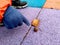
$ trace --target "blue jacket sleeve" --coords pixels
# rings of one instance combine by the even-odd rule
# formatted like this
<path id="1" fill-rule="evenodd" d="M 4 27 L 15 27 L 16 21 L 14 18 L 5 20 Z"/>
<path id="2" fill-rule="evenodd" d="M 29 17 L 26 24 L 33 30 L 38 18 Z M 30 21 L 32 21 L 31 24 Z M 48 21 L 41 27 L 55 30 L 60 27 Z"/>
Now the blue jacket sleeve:
<path id="1" fill-rule="evenodd" d="M 28 20 L 16 9 L 11 6 L 9 6 L 6 11 L 4 15 L 3 23 L 7 28 L 11 29 L 17 27 L 17 26 L 21 26 L 23 23 L 23 22 L 29 26 L 30 24 Z"/>

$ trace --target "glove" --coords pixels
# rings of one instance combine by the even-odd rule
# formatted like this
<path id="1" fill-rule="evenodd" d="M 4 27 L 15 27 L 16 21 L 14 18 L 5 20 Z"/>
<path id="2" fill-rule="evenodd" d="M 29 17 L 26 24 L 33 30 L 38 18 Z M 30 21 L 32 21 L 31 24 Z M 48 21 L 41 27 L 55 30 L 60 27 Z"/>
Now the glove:
<path id="1" fill-rule="evenodd" d="M 16 28 L 14 27 L 20 26 L 24 23 L 23 22 L 27 25 L 29 26 L 30 24 L 26 18 L 16 9 L 11 6 L 9 6 L 6 11 L 4 15 L 3 21 L 3 25 L 7 27 L 9 29 Z"/>

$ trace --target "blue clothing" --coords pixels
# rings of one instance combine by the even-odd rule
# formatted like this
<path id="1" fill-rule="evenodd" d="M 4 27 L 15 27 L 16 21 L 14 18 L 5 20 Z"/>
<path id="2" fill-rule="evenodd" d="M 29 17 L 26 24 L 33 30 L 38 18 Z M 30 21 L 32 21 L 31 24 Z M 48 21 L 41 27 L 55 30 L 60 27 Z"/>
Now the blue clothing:
<path id="1" fill-rule="evenodd" d="M 4 25 L 5 26 L 9 29 L 16 28 L 14 27 L 20 26 L 24 23 L 23 22 L 29 26 L 30 25 L 27 19 L 16 9 L 11 6 L 9 6 L 6 11 L 4 15 L 3 23 Z"/>

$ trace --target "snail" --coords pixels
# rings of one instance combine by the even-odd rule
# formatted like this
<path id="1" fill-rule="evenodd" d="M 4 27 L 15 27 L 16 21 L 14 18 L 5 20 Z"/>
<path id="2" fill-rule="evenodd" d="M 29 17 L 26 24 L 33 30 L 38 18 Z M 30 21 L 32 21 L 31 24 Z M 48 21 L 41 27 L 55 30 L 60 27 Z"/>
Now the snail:
<path id="1" fill-rule="evenodd" d="M 31 26 L 35 27 L 34 28 L 34 32 L 37 32 L 38 31 L 38 27 L 40 20 L 39 19 L 35 19 L 31 22 Z"/>

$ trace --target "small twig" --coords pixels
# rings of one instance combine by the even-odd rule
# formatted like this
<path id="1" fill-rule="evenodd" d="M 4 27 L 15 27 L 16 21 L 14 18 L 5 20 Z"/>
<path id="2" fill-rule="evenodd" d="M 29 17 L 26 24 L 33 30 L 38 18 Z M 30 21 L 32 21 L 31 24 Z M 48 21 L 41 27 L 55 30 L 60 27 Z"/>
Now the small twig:
<path id="1" fill-rule="evenodd" d="M 27 36 L 32 26 L 28 29 L 28 32 L 26 32 L 25 36 L 24 36 L 22 41 L 21 41 L 20 45 L 22 45 L 23 42 Z"/>
<path id="2" fill-rule="evenodd" d="M 43 10 L 43 6 L 37 15 L 36 18 L 37 20 L 38 18 L 38 17 L 42 11 Z"/>
<path id="3" fill-rule="evenodd" d="M 43 31 L 39 28 L 37 28 L 41 31 Z"/>

